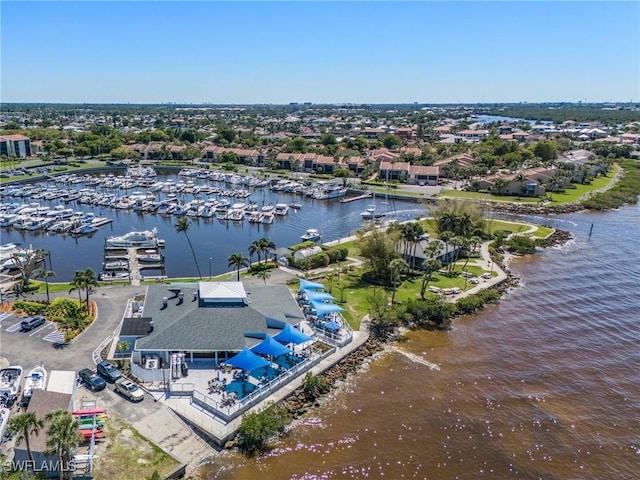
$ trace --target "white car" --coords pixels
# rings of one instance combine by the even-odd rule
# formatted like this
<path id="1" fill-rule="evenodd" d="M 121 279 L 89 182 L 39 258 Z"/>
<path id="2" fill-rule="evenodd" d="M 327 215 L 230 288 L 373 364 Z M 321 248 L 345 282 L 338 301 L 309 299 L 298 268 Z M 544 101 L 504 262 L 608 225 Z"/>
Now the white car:
<path id="1" fill-rule="evenodd" d="M 144 398 L 144 393 L 142 389 L 132 381 L 124 378 L 119 378 L 115 383 L 115 390 L 131 400 L 132 401 L 142 401 Z"/>

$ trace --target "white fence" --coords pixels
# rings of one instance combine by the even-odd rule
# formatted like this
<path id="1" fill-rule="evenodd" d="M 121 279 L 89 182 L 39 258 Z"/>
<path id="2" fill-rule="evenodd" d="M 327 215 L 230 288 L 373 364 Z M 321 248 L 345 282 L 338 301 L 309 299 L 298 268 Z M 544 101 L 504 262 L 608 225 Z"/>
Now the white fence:
<path id="1" fill-rule="evenodd" d="M 131 362 L 131 373 L 141 382 L 151 383 L 166 382 L 170 379 L 170 369 L 146 369 L 137 364 L 138 363 Z"/>

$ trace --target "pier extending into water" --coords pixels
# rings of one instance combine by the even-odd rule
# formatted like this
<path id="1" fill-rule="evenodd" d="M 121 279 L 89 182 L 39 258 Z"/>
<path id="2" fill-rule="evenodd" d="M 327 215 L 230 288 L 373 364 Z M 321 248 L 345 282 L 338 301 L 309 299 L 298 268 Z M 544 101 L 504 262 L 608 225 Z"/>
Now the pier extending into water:
<path id="1" fill-rule="evenodd" d="M 340 203 L 348 203 L 350 202 L 368 198 L 371 198 L 372 194 L 371 192 L 367 192 L 365 193 L 355 197 L 344 198 L 340 200 Z"/>

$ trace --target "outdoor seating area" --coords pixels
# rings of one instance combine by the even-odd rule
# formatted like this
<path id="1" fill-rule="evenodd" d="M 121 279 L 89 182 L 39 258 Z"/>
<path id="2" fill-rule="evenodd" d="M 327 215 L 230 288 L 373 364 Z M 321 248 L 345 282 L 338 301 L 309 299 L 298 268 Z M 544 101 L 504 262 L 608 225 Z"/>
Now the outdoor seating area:
<path id="1" fill-rule="evenodd" d="M 192 385 L 192 390 L 206 395 L 211 405 L 217 408 L 237 407 L 253 393 L 261 390 L 268 389 L 286 379 L 292 370 L 314 356 L 312 348 L 313 338 L 288 324 L 275 336 L 266 335 L 264 339 L 250 349 L 246 348 L 235 355 L 219 362 L 189 362 L 189 377 L 174 379 L 174 383 L 185 384 L 174 391 L 187 391 L 182 387 L 188 384 Z"/>
<path id="2" fill-rule="evenodd" d="M 323 291 L 324 286 L 321 284 L 301 279 L 297 299 L 298 303 L 305 315 L 306 320 L 313 326 L 314 332 L 318 337 L 335 344 L 342 345 L 349 342 L 352 337 L 352 332 L 340 314 L 344 309 L 332 302 L 335 298 L 330 293 Z"/>

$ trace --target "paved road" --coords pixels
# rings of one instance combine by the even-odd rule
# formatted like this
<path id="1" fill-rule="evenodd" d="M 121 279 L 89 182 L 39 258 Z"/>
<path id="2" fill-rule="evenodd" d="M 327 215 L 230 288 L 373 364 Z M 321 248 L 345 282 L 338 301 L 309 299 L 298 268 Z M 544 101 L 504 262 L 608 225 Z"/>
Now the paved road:
<path id="1" fill-rule="evenodd" d="M 91 299 L 95 300 L 98 307 L 98 319 L 70 344 L 62 348 L 56 348 L 55 340 L 61 336 L 50 322 L 30 332 L 22 332 L 19 328 L 19 318 L 14 316 L 0 320 L 0 355 L 7 358 L 12 364 L 22 365 L 26 370 L 42 363 L 49 370 L 77 370 L 87 367 L 93 368 L 92 354 L 95 348 L 104 340 L 109 337 L 120 322 L 127 300 L 140 290 L 140 287 L 124 286 L 101 287 L 92 295 Z M 43 295 L 29 295 L 26 299 L 35 299 L 44 298 Z M 69 297 L 68 293 L 60 293 L 51 296 Z"/>

